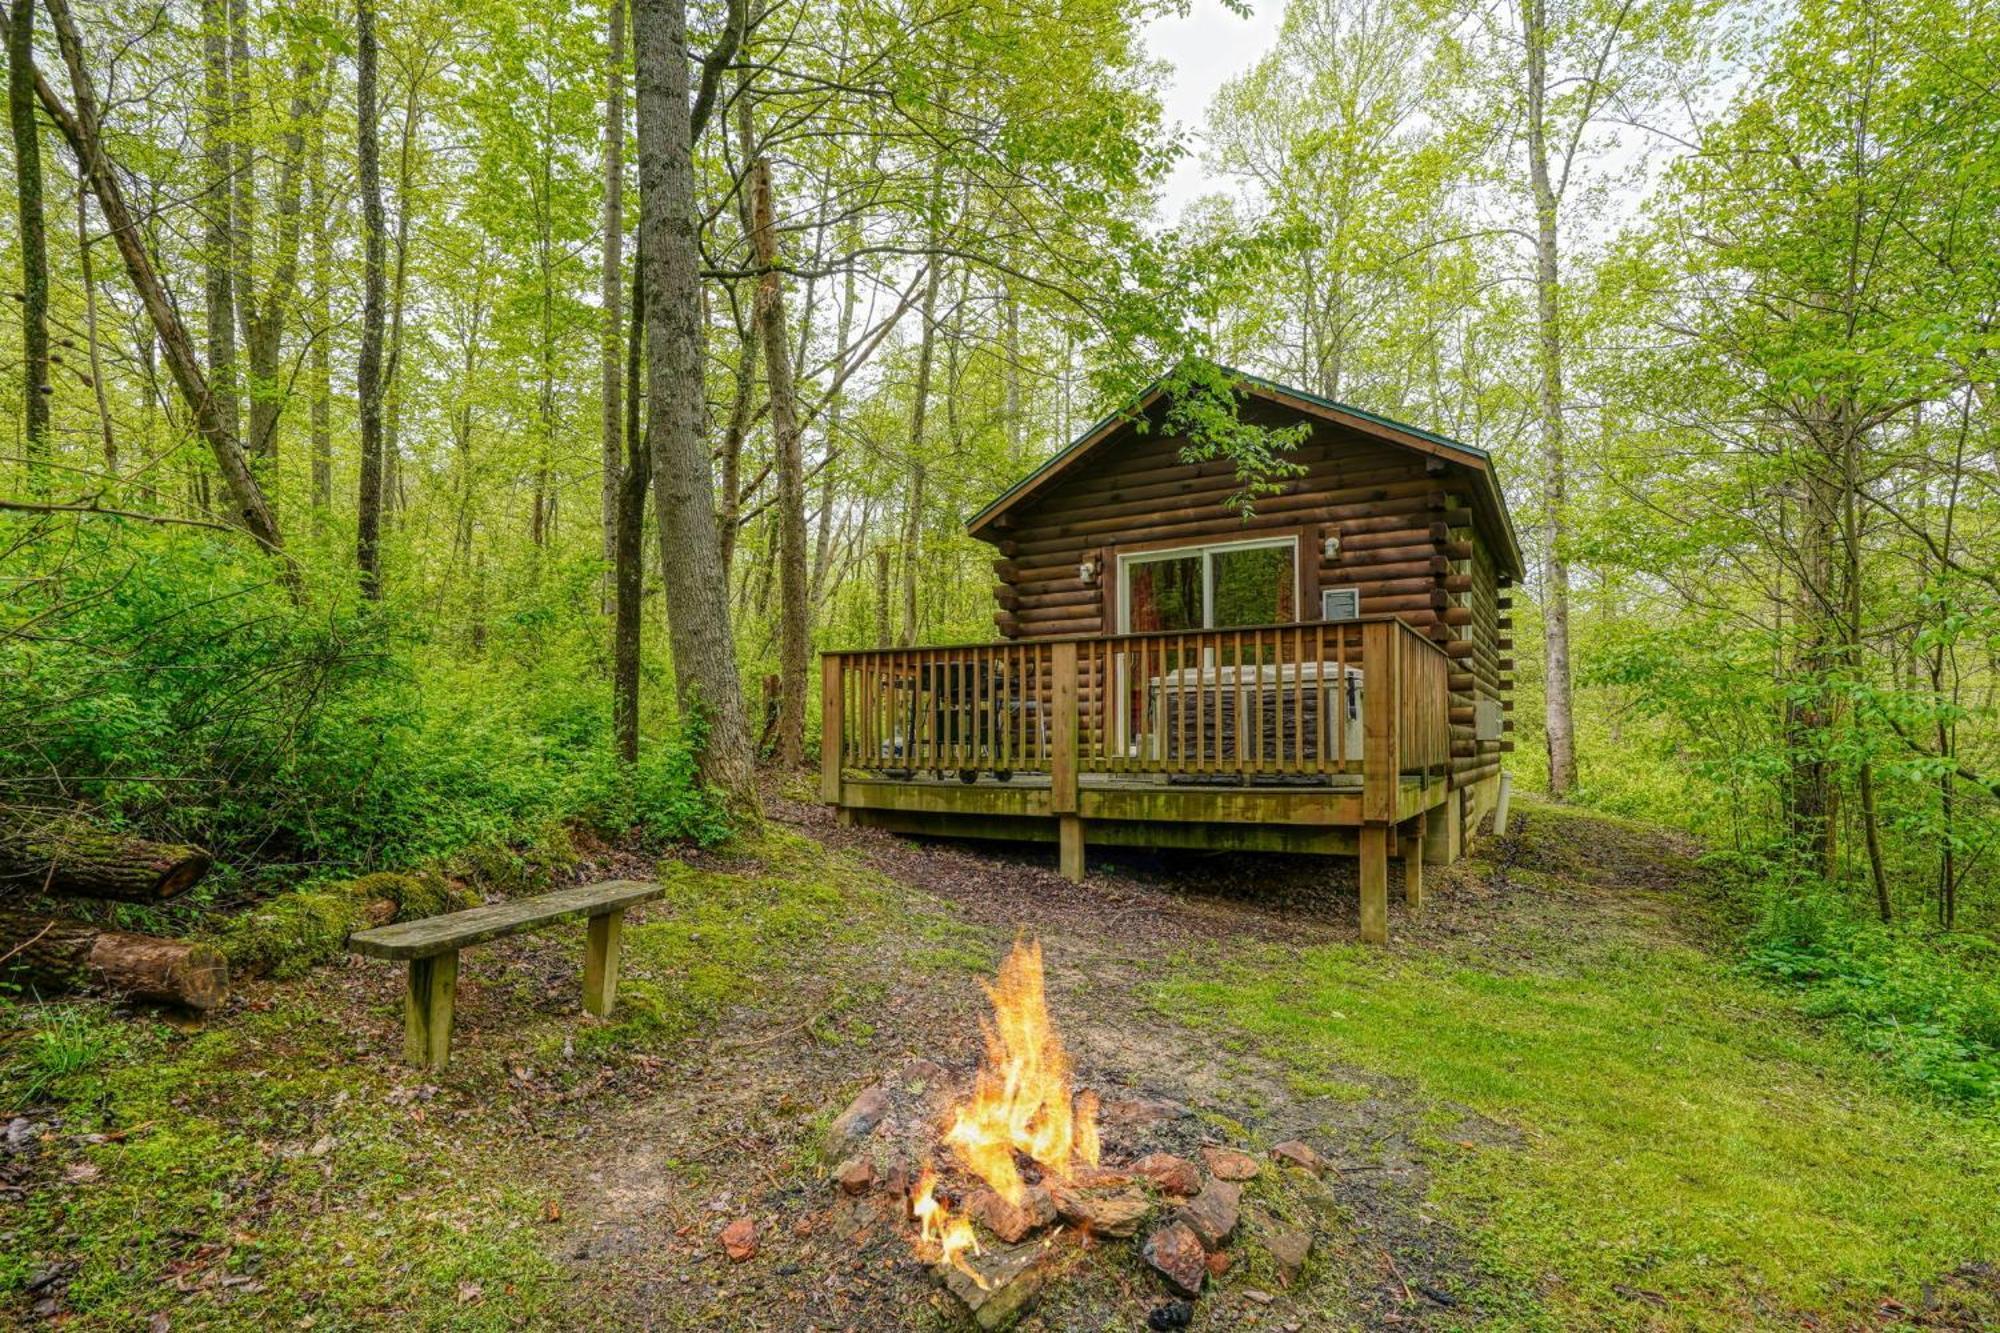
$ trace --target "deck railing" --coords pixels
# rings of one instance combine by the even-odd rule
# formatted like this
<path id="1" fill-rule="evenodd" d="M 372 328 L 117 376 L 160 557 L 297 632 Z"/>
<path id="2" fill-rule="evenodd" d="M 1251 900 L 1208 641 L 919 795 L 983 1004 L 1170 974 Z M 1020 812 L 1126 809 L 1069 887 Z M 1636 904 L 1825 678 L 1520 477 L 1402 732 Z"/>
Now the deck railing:
<path id="1" fill-rule="evenodd" d="M 991 644 L 830 652 L 823 656 L 823 789 L 835 801 L 843 772 L 892 776 L 1049 774 L 1059 812 L 1072 809 L 1079 774 L 1121 774 L 1289 782 L 1361 775 L 1365 819 L 1393 821 L 1398 777 L 1443 773 L 1450 760 L 1448 660 L 1439 647 L 1394 616 L 1349 621 L 1048 639 Z"/>

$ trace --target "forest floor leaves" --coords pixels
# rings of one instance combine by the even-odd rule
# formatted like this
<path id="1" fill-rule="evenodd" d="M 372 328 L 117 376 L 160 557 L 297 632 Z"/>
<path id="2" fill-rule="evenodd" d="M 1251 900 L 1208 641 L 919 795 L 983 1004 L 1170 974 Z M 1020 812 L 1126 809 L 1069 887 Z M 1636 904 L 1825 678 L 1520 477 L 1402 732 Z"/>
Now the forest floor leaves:
<path id="1" fill-rule="evenodd" d="M 1197 1111 L 1204 1134 L 1254 1149 L 1301 1136 L 1346 1168 L 1311 1196 L 1259 1186 L 1320 1238 L 1304 1281 L 1283 1292 L 1253 1246 L 1197 1305 L 1197 1328 L 1975 1327 L 1998 1316 L 2000 1134 L 1983 1122 L 1892 1090 L 1863 1057 L 1809 1027 L 1787 998 L 1739 975 L 1718 947 L 1690 847 L 1654 830 L 1532 805 L 1513 834 L 1440 875 L 1420 921 L 1397 914 L 1388 951 L 1356 945 L 1351 866 L 1267 858 L 1119 856 L 1076 887 L 1053 875 L 1047 851 L 924 844 L 836 827 L 825 810 L 773 793 L 774 826 L 759 838 L 662 864 L 668 895 L 631 918 L 619 1013 L 606 1023 L 577 1015 L 580 930 L 561 929 L 468 952 L 453 1067 L 436 1078 L 400 1066 L 400 977 L 358 959 L 288 983 L 253 983 L 208 1023 L 184 1027 L 90 1003 L 7 1006 L 0 1128 L 26 1124 L 0 1152 L 0 1312 L 74 1327 L 363 1327 L 952 1328 L 956 1313 L 897 1233 L 837 1204 L 816 1155 L 824 1125 L 857 1089 L 918 1057 L 969 1068 L 979 1055 L 980 979 L 1021 928 L 1044 939 L 1053 1008 L 1085 1079 L 1115 1094 L 1171 1098 Z M 1159 1296 L 1136 1264 L 1085 1259 L 1062 1266 L 1025 1328 L 1138 1328 Z M 747 1217 L 761 1243 L 755 1259 L 729 1263 L 717 1236 Z"/>

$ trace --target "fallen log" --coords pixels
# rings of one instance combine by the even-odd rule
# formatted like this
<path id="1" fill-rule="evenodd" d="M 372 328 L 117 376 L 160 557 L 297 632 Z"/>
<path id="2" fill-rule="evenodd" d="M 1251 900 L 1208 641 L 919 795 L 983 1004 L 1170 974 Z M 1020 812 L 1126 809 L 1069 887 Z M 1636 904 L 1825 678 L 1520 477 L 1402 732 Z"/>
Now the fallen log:
<path id="1" fill-rule="evenodd" d="M 0 970 L 50 992 L 100 989 L 137 999 L 205 1011 L 219 1005 L 228 995 L 228 966 L 221 952 L 209 944 L 101 929 L 86 922 L 0 910 Z"/>
<path id="2" fill-rule="evenodd" d="M 198 883 L 213 865 L 210 854 L 197 847 L 156 842 L 64 822 L 37 828 L 0 830 L 0 881 L 33 890 L 120 901 L 151 902 L 172 898 Z"/>

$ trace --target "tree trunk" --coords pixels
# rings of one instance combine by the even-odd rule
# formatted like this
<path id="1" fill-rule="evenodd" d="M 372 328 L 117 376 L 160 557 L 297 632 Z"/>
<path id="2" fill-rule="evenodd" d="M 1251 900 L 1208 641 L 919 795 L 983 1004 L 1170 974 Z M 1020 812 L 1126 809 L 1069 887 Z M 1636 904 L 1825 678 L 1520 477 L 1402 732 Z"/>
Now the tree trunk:
<path id="1" fill-rule="evenodd" d="M 402 397 L 401 359 L 407 299 L 409 240 L 414 208 L 412 201 L 413 159 L 420 110 L 421 78 L 411 78 L 406 88 L 400 129 L 395 188 L 398 210 L 393 246 L 393 265 L 388 290 L 388 331 L 381 379 L 384 417 L 382 433 L 383 483 L 383 512 L 391 517 L 406 507 L 400 441 Z"/>
<path id="2" fill-rule="evenodd" d="M 1558 200 L 1551 182 L 1546 137 L 1546 56 L 1549 37 L 1545 0 L 1524 0 L 1522 9 L 1527 69 L 1527 137 L 1532 194 L 1537 224 L 1536 263 L 1537 332 L 1546 554 L 1543 595 L 1545 720 L 1549 795 L 1561 800 L 1575 784 L 1576 772 L 1569 634 L 1569 576 L 1566 552 L 1566 454 L 1562 373 L 1563 344 L 1560 320 L 1557 227 Z"/>
<path id="3" fill-rule="evenodd" d="M 261 301 L 254 301 L 247 291 L 239 293 L 248 321 L 247 351 L 249 363 L 250 427 L 247 443 L 251 458 L 260 460 L 266 480 L 277 476 L 278 428 L 287 397 L 280 359 L 287 312 L 296 294 L 301 223 L 301 171 L 305 151 L 304 126 L 313 109 L 309 91 L 313 70 L 303 62 L 296 68 L 276 192 L 277 227 L 274 269 Z M 248 234 L 248 216 L 239 216 L 239 226 Z"/>
<path id="4" fill-rule="evenodd" d="M 98 305 L 88 221 L 88 189 L 80 186 L 76 193 L 78 258 L 85 303 L 85 329 L 92 386 L 99 424 L 105 468 L 108 475 L 115 478 L 118 466 L 118 445 L 109 403 L 100 343 Z"/>
<path id="5" fill-rule="evenodd" d="M 1026 463 L 1024 407 L 1022 379 L 1020 328 L 1020 306 L 1010 281 L 1004 289 L 1003 367 L 1006 423 L 1009 461 L 1012 468 L 1019 471 Z"/>
<path id="6" fill-rule="evenodd" d="M 34 0 L 12 0 L 12 20 L 7 41 L 9 118 L 15 155 L 22 266 L 24 439 L 32 494 L 47 494 L 50 448 L 51 390 L 47 325 L 48 275 L 45 231 L 44 184 L 34 106 L 34 72 L 31 52 Z"/>
<path id="7" fill-rule="evenodd" d="M 37 94 L 69 144 L 98 199 L 108 231 L 117 244 L 129 278 L 147 310 L 179 390 L 230 491 L 235 520 L 273 555 L 283 555 L 282 535 L 262 489 L 248 467 L 232 417 L 222 410 L 175 305 L 159 276 L 143 240 L 145 233 L 126 203 L 116 168 L 102 147 L 98 108 L 83 56 L 81 39 L 66 0 L 46 0 L 76 101 L 74 112 L 64 106 L 52 87 L 37 76 Z M 281 566 L 281 578 L 295 598 L 300 592 L 296 569 L 288 561 Z"/>
<path id="8" fill-rule="evenodd" d="M 0 883 L 11 883 L 15 887 L 131 903 L 156 903 L 193 888 L 215 863 L 200 847 L 185 847 L 179 843 L 154 843 L 114 833 L 60 826 L 0 834 Z"/>
<path id="9" fill-rule="evenodd" d="M 780 607 L 779 696 L 775 758 L 780 768 L 795 768 L 803 763 L 810 627 L 804 464 L 781 274 L 776 270 L 779 260 L 771 170 L 768 159 L 760 154 L 750 159 L 748 182 L 753 225 L 751 239 L 760 274 L 755 299 L 755 319 L 761 333 L 773 435 L 777 489 L 776 528 Z M 755 148 L 750 105 L 747 99 L 738 102 L 746 159 Z"/>
<path id="10" fill-rule="evenodd" d="M 891 612 L 891 554 L 886 546 L 878 546 L 874 552 L 875 572 L 875 647 L 886 649 L 893 646 Z"/>
<path id="11" fill-rule="evenodd" d="M 233 437 L 241 438 L 241 416 L 237 393 L 234 272 L 235 238 L 232 216 L 234 159 L 228 139 L 230 105 L 228 81 L 228 17 L 224 0 L 202 0 L 200 8 L 203 37 L 204 69 L 202 135 L 207 184 L 202 200 L 206 332 L 209 380 L 217 408 Z"/>
<path id="12" fill-rule="evenodd" d="M 0 832 L 0 882 L 38 891 L 131 902 L 155 902 L 175 897 L 197 883 L 213 865 L 209 853 L 193 846 L 159 843 L 89 828 L 60 824 L 56 826 Z"/>
<path id="13" fill-rule="evenodd" d="M 742 457 L 751 419 L 755 381 L 759 358 L 759 339 L 754 328 L 741 342 L 734 378 L 734 395 L 721 449 L 722 472 L 721 479 L 722 510 L 719 516 L 719 539 L 723 576 L 726 583 L 733 570 L 733 560 L 742 525 Z"/>
<path id="14" fill-rule="evenodd" d="M 613 647 L 614 734 L 620 758 L 629 765 L 638 761 L 643 592 L 643 529 L 646 497 L 652 473 L 647 441 L 641 431 L 639 379 L 643 362 L 644 248 L 634 265 L 630 324 L 625 359 L 624 463 L 619 481 L 613 561 L 615 605 Z"/>
<path id="15" fill-rule="evenodd" d="M 903 540 L 903 646 L 916 644 L 919 616 L 918 600 L 923 512 L 927 471 L 923 454 L 927 410 L 934 353 L 936 300 L 944 265 L 934 259 L 928 272 L 921 310 L 922 323 L 912 404 L 909 447 L 910 485 Z"/>
<path id="16" fill-rule="evenodd" d="M 313 297 L 313 326 L 310 356 L 310 438 L 311 502 L 317 523 L 322 521 L 333 500 L 331 424 L 332 399 L 331 354 L 332 335 L 331 296 L 333 277 L 333 200 L 328 182 L 324 101 L 315 123 L 311 174 Z"/>
<path id="17" fill-rule="evenodd" d="M 1792 619 L 1797 637 L 1784 692 L 1784 736 L 1788 767 L 1785 790 L 1786 829 L 1796 852 L 1822 878 L 1832 879 L 1838 867 L 1838 795 L 1830 758 L 1835 706 L 1831 679 L 1841 636 L 1833 623 L 1840 600 L 1835 591 L 1834 546 L 1836 541 L 1838 500 L 1817 447 L 1795 451 L 1804 460 Z"/>
<path id="18" fill-rule="evenodd" d="M 606 82 L 601 291 L 602 315 L 601 377 L 601 427 L 603 555 L 606 567 L 607 598 L 616 601 L 615 581 L 619 575 L 618 546 L 620 538 L 624 412 L 621 405 L 624 329 L 620 306 L 623 283 L 623 165 L 625 0 L 611 0 L 609 7 Z"/>
<path id="19" fill-rule="evenodd" d="M 662 567 L 677 690 L 683 709 L 700 715 L 703 730 L 697 761 L 700 777 L 721 792 L 732 810 L 754 820 L 760 813 L 715 518 L 713 469 L 706 438 L 700 260 L 696 229 L 685 0 L 636 0 L 634 13 L 641 210 L 640 245 L 647 269 L 644 312 L 648 350 L 648 436 L 652 449 Z"/>
<path id="20" fill-rule="evenodd" d="M 384 316 L 385 251 L 384 216 L 380 177 L 376 95 L 377 55 L 373 0 L 359 0 L 357 11 L 358 58 L 357 69 L 358 150 L 364 236 L 364 301 L 362 334 L 357 369 L 361 451 L 358 502 L 357 556 L 363 595 L 379 601 L 383 592 L 380 568 L 380 534 L 383 493 L 382 352 Z"/>
<path id="21" fill-rule="evenodd" d="M 95 987 L 137 999 L 203 1011 L 219 1006 L 228 996 L 228 967 L 224 956 L 213 945 L 100 929 L 88 923 L 0 910 L 0 967 L 40 989 L 59 993 Z"/>

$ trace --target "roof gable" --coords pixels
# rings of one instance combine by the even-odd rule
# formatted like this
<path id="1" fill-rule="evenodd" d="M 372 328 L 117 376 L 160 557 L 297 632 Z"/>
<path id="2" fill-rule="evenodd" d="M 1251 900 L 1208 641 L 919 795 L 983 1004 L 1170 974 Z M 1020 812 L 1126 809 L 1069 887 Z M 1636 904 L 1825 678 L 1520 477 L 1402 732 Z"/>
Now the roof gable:
<path id="1" fill-rule="evenodd" d="M 1460 465 L 1479 479 L 1475 514 L 1483 520 L 1502 572 L 1520 577 L 1525 571 L 1519 543 L 1489 456 L 1485 450 L 1306 391 L 1224 367 L 1240 393 L 1284 407 L 1305 417 L 1346 427 L 1383 442 Z M 1046 494 L 1109 444 L 1137 430 L 1140 419 L 1164 398 L 1163 381 L 1156 381 L 1124 408 L 1102 419 L 972 517 L 967 526 L 970 536 L 988 540 L 1002 517 Z"/>

